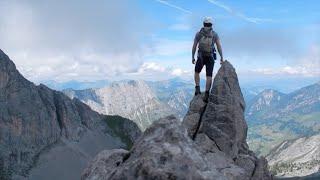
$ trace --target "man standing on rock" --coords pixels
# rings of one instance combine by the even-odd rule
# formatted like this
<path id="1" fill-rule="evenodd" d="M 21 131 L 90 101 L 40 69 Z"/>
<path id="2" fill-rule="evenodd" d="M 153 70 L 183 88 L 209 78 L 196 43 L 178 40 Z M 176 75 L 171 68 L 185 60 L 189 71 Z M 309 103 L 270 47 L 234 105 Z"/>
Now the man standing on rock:
<path id="1" fill-rule="evenodd" d="M 223 61 L 223 56 L 222 49 L 219 37 L 217 33 L 212 29 L 212 18 L 208 17 L 206 17 L 203 22 L 203 26 L 200 31 L 196 34 L 193 45 L 192 52 L 192 63 L 195 64 L 195 72 L 194 76 L 195 82 L 195 95 L 197 95 L 201 94 L 200 89 L 200 75 L 199 75 L 204 65 L 206 66 L 206 86 L 204 100 L 206 102 L 208 102 L 209 92 L 211 88 L 212 80 L 212 75 L 214 66 L 214 62 L 216 58 L 216 52 L 214 44 L 216 44 L 220 57 L 221 57 L 220 62 L 222 65 Z M 198 46 L 197 60 L 195 63 L 195 58 L 194 58 L 197 46 Z"/>

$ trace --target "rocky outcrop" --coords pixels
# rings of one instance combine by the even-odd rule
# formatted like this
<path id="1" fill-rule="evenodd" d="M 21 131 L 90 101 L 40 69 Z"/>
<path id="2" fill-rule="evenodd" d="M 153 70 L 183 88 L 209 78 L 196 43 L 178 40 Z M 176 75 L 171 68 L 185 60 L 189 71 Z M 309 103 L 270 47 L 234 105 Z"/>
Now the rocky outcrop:
<path id="1" fill-rule="evenodd" d="M 174 117 L 170 116 L 159 120 L 152 124 L 137 141 L 130 151 L 117 150 L 109 151 L 104 151 L 98 155 L 88 168 L 83 173 L 82 179 L 232 179 L 239 180 L 244 179 L 268 180 L 272 178 L 267 168 L 267 161 L 263 158 L 257 158 L 252 151 L 249 150 L 246 142 L 247 130 L 247 126 L 243 116 L 245 105 L 241 92 L 235 70 L 229 62 L 225 62 L 220 69 L 215 78 L 208 105 L 204 103 L 201 96 L 194 97 L 190 104 L 189 110 L 182 123 Z"/>
<path id="2" fill-rule="evenodd" d="M 238 154 L 243 152 L 248 154 L 248 146 L 246 142 L 247 131 L 248 127 L 244 119 L 244 113 L 245 103 L 242 95 L 237 77 L 235 70 L 229 62 L 225 62 L 223 66 L 221 67 L 214 80 L 208 104 L 203 116 L 200 129 L 198 133 L 207 135 L 210 139 L 214 140 L 217 145 L 222 151 L 226 153 L 234 159 Z"/>
<path id="3" fill-rule="evenodd" d="M 13 62 L 0 49 L 0 150 L 0 179 L 6 179 L 17 176 L 27 176 L 28 172 L 32 169 L 43 152 L 50 152 L 51 147 L 58 143 L 75 147 L 81 147 L 71 143 L 76 142 L 83 143 L 83 137 L 91 136 L 91 149 L 87 151 L 89 155 L 85 157 L 94 156 L 96 151 L 107 148 L 125 148 L 128 143 L 139 136 L 139 130 L 137 126 L 127 119 L 123 119 L 121 124 L 113 123 L 115 117 L 104 116 L 93 111 L 86 105 L 76 99 L 72 100 L 60 92 L 52 90 L 43 85 L 37 86 L 25 79 L 17 70 Z M 99 143 L 94 143 L 104 138 L 110 144 L 100 147 Z M 68 148 L 74 151 L 81 152 L 85 149 L 73 148 Z M 121 136 L 117 132 L 120 128 L 123 132 Z M 123 125 L 124 123 L 131 125 Z M 112 128 L 110 124 L 114 125 Z"/>

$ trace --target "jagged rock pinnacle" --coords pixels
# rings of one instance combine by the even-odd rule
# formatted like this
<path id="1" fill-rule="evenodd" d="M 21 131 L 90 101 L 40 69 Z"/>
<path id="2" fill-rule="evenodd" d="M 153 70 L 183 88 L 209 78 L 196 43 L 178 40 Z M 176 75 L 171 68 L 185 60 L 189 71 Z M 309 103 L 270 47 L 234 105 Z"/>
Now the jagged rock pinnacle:
<path id="1" fill-rule="evenodd" d="M 201 126 L 199 133 L 203 133 L 207 135 L 210 139 L 214 139 L 218 146 L 225 152 L 232 157 L 236 157 L 237 154 L 239 154 L 239 150 L 247 151 L 248 147 L 246 142 L 247 132 L 248 127 L 244 119 L 244 115 L 245 103 L 242 95 L 237 76 L 235 70 L 231 64 L 226 60 L 219 70 L 215 77 L 206 111 L 204 113 Z"/>

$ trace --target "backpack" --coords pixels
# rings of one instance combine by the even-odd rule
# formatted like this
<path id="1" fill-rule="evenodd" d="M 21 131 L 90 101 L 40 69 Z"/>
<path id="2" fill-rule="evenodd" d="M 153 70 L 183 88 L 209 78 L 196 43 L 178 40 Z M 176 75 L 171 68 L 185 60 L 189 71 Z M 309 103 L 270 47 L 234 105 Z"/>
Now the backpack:
<path id="1" fill-rule="evenodd" d="M 213 40 L 213 33 L 212 29 L 209 33 L 207 33 L 202 30 L 200 32 L 201 37 L 199 41 L 199 51 L 205 55 L 211 55 L 215 53 L 215 50 Z"/>

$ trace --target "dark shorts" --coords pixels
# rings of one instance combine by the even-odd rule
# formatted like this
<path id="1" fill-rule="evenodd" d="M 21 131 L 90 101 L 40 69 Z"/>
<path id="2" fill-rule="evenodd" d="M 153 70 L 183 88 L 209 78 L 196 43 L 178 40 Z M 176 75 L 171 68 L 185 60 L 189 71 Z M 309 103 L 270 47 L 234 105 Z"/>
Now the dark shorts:
<path id="1" fill-rule="evenodd" d="M 203 56 L 199 55 L 197 59 L 197 61 L 195 67 L 195 72 L 200 73 L 204 65 L 206 66 L 206 76 L 208 76 L 212 77 L 214 65 L 214 61 L 213 56 Z"/>

